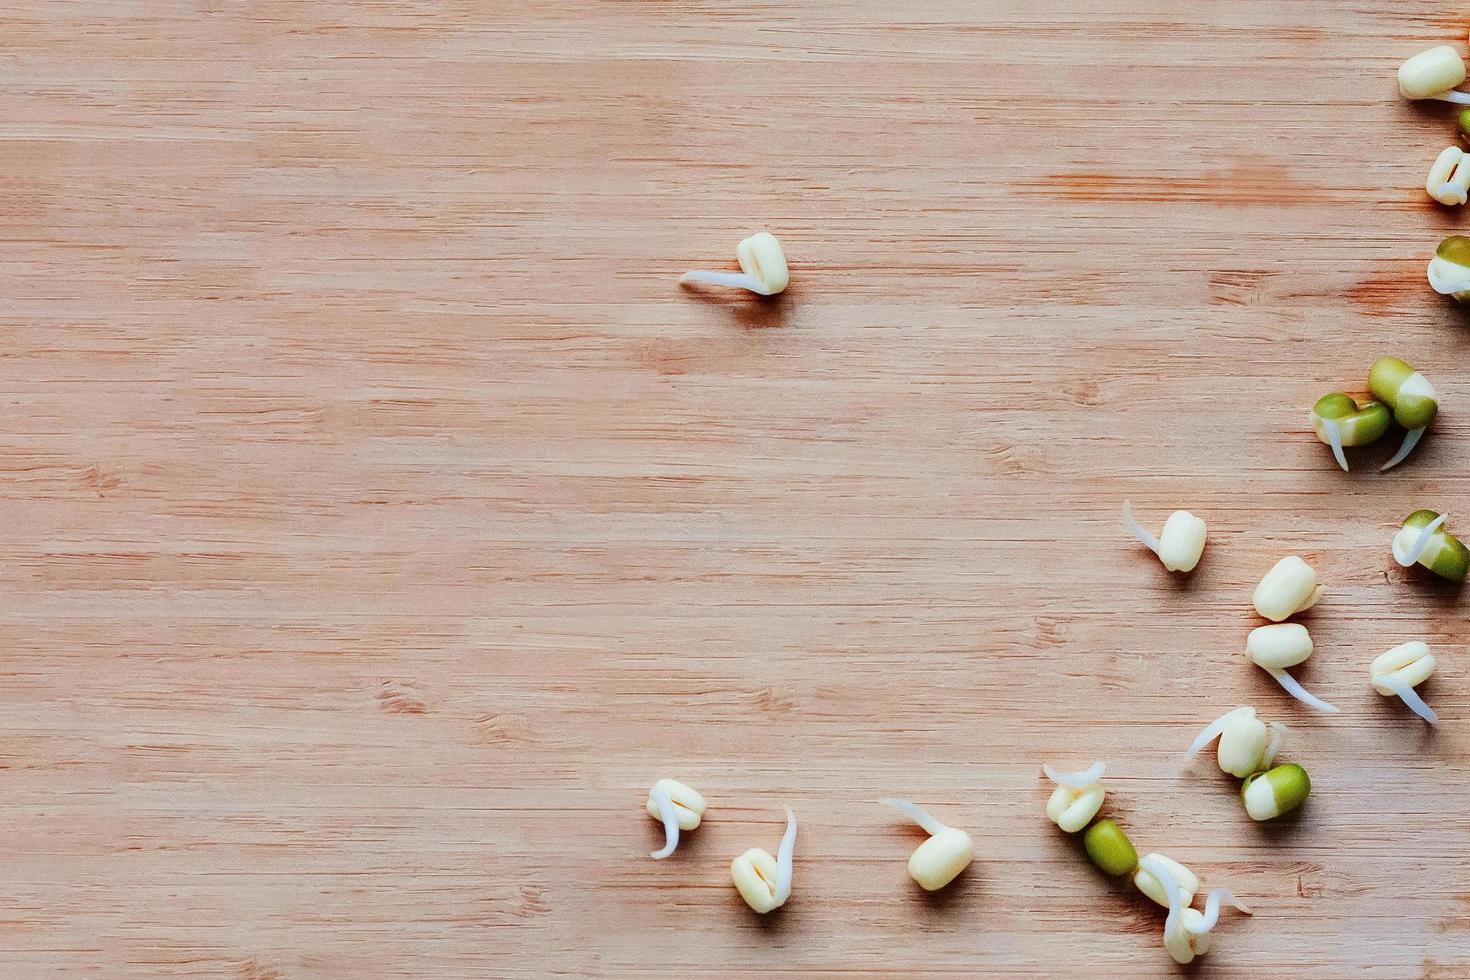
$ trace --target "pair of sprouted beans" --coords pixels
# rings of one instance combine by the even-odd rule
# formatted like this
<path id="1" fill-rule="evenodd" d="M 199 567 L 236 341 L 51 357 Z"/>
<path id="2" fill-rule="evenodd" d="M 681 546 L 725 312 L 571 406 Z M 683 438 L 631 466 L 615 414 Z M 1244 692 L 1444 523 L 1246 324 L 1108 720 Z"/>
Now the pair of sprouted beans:
<path id="1" fill-rule="evenodd" d="M 1411 100 L 1434 100 L 1470 106 L 1470 94 L 1455 90 L 1466 79 L 1466 66 L 1458 52 L 1447 44 L 1428 49 L 1406 60 L 1398 70 L 1398 82 L 1401 95 Z M 1431 198 L 1446 206 L 1457 206 L 1465 204 L 1470 193 L 1470 161 L 1459 147 L 1450 144 L 1437 156 L 1430 169 L 1424 188 Z M 1457 115 L 1456 128 L 1460 138 L 1470 139 L 1470 109 L 1461 109 Z"/>
<path id="2" fill-rule="evenodd" d="M 1202 884 L 1192 870 L 1160 854 L 1150 853 L 1140 859 L 1128 835 L 1111 819 L 1094 820 L 1107 795 L 1100 782 L 1105 770 L 1102 761 L 1081 772 L 1060 772 L 1043 765 L 1043 773 L 1057 786 L 1046 804 L 1046 816 L 1068 835 L 1083 830 L 1083 848 L 1093 864 L 1106 874 L 1114 877 L 1129 875 L 1140 892 L 1169 910 L 1164 926 L 1163 945 L 1173 960 L 1184 965 L 1210 950 L 1211 933 L 1219 921 L 1222 902 L 1250 915 L 1249 909 L 1239 903 L 1227 888 L 1216 888 L 1207 895 L 1203 913 L 1190 907 Z"/>
<path id="3" fill-rule="evenodd" d="M 1313 406 L 1309 418 L 1318 439 L 1331 447 L 1335 460 L 1344 472 L 1350 471 L 1343 448 L 1370 445 L 1387 433 L 1392 423 L 1398 423 L 1406 432 L 1397 452 L 1379 468 L 1381 472 L 1392 468 L 1407 458 L 1437 415 L 1438 393 L 1425 376 L 1400 359 L 1383 356 L 1372 364 L 1368 378 L 1371 398 L 1356 398 L 1339 391 L 1322 397 Z"/>
<path id="4" fill-rule="evenodd" d="M 971 863 L 975 850 L 974 840 L 967 832 L 941 823 L 920 806 L 905 800 L 887 799 L 880 802 L 901 811 L 931 836 L 912 853 L 908 865 L 909 875 L 925 890 L 934 891 L 945 887 Z M 792 809 L 786 808 L 787 826 L 775 856 L 761 848 L 750 848 L 731 862 L 731 880 L 742 898 L 756 913 L 765 914 L 783 906 L 791 895 L 797 823 Z M 649 855 L 658 861 L 675 853 L 682 832 L 698 828 L 708 807 L 702 795 L 690 787 L 673 779 L 659 779 L 649 791 L 646 809 L 650 816 L 663 822 L 665 833 L 665 846 Z"/>
<path id="5" fill-rule="evenodd" d="M 1251 599 L 1256 612 L 1271 623 L 1254 629 L 1246 639 L 1245 651 L 1248 659 L 1271 675 L 1283 689 L 1300 701 L 1322 712 L 1335 713 L 1340 709 L 1306 690 L 1287 670 L 1308 660 L 1314 649 L 1306 626 L 1282 621 L 1315 606 L 1323 591 L 1314 568 L 1299 556 L 1289 556 L 1276 563 L 1257 584 Z M 1470 569 L 1470 551 L 1444 528 L 1445 515 L 1421 509 L 1408 516 L 1390 545 L 1394 558 L 1403 567 L 1419 565 L 1450 581 L 1462 581 Z M 1379 693 L 1398 696 L 1410 709 L 1433 725 L 1438 718 L 1413 689 L 1431 675 L 1436 663 L 1423 643 L 1409 643 L 1381 655 L 1370 667 L 1370 682 Z M 1124 521 L 1131 533 L 1154 552 L 1170 571 L 1189 572 L 1198 564 L 1205 544 L 1206 524 L 1186 511 L 1175 511 L 1165 524 L 1161 537 L 1155 538 L 1135 520 L 1129 501 L 1124 502 Z M 1410 648 L 1423 651 L 1415 657 L 1404 652 Z"/>

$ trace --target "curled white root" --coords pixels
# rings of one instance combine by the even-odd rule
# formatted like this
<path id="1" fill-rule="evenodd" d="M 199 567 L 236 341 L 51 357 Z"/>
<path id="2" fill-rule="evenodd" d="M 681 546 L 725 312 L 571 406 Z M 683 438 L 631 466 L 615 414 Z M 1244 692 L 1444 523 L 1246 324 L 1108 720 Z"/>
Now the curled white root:
<path id="1" fill-rule="evenodd" d="M 1105 771 L 1105 764 L 1099 760 L 1086 770 L 1078 772 L 1059 772 L 1044 763 L 1043 770 L 1047 778 L 1060 785 L 1078 789 L 1084 789 L 1097 783 L 1102 777 Z"/>
<path id="2" fill-rule="evenodd" d="M 1407 553 L 1401 553 L 1398 534 L 1394 536 L 1393 549 L 1394 559 L 1403 567 L 1410 567 L 1417 563 L 1427 548 L 1434 533 L 1445 522 L 1447 515 L 1441 514 L 1422 529 Z"/>
<path id="3" fill-rule="evenodd" d="M 1222 901 L 1228 903 L 1233 907 L 1244 914 L 1251 915 L 1250 909 L 1238 901 L 1227 888 L 1218 888 L 1211 891 L 1207 897 L 1202 920 L 1198 926 L 1192 927 L 1186 924 L 1185 928 L 1190 932 L 1196 935 L 1203 935 L 1213 930 L 1219 919 Z"/>
<path id="4" fill-rule="evenodd" d="M 1415 689 L 1399 678 L 1389 675 L 1372 678 L 1375 684 L 1387 689 L 1402 700 L 1414 713 L 1431 725 L 1437 724 L 1437 715 L 1418 694 Z"/>
<path id="5" fill-rule="evenodd" d="M 1389 460 L 1380 467 L 1380 472 L 1386 471 L 1398 465 L 1410 454 L 1422 437 L 1426 429 L 1422 428 L 1407 431 L 1399 449 Z"/>
<path id="6" fill-rule="evenodd" d="M 1125 526 L 1138 540 L 1158 556 L 1161 546 L 1159 539 L 1141 525 L 1135 518 L 1131 509 L 1131 502 L 1125 498 L 1123 505 L 1123 511 Z"/>
<path id="7" fill-rule="evenodd" d="M 1169 909 L 1164 928 L 1164 941 L 1167 946 L 1176 929 L 1180 927 L 1180 922 L 1184 905 L 1182 892 L 1169 867 L 1152 854 L 1143 858 L 1139 863 L 1139 867 L 1149 872 L 1162 886 L 1167 897 Z"/>
<path id="8" fill-rule="evenodd" d="M 661 787 L 656 787 L 650 792 L 658 810 L 665 829 L 666 839 L 665 845 L 662 849 L 651 852 L 650 857 L 657 860 L 666 858 L 673 854 L 679 844 L 680 832 L 678 810 L 669 793 Z"/>
<path id="9" fill-rule="evenodd" d="M 1345 456 L 1341 436 L 1340 427 L 1335 419 L 1323 418 L 1321 422 L 1322 430 L 1327 439 L 1337 463 L 1344 472 L 1349 472 L 1349 466 Z"/>
<path id="10" fill-rule="evenodd" d="M 1340 709 L 1310 693 L 1291 675 L 1283 668 L 1264 668 L 1277 681 L 1284 690 L 1300 701 L 1320 711 L 1328 713 L 1337 713 Z"/>
<path id="11" fill-rule="evenodd" d="M 730 273 L 707 271 L 689 271 L 680 276 L 679 283 L 696 283 L 743 288 L 759 295 L 773 295 L 774 291 L 754 276 L 744 273 Z"/>
<path id="12" fill-rule="evenodd" d="M 787 826 L 777 851 L 777 872 L 775 898 L 777 907 L 783 904 L 790 896 L 792 884 L 794 847 L 797 829 L 797 823 L 792 808 L 786 806 Z"/>
<path id="13" fill-rule="evenodd" d="M 1248 707 L 1242 707 L 1233 710 L 1221 716 L 1203 729 L 1191 744 L 1187 754 L 1191 759 L 1217 738 L 1222 735 L 1229 720 L 1244 712 L 1249 712 L 1254 710 Z"/>
<path id="14" fill-rule="evenodd" d="M 936 819 L 920 806 L 907 800 L 895 799 L 883 799 L 880 803 L 898 810 L 906 814 L 919 826 L 932 836 L 938 834 L 948 827 Z"/>

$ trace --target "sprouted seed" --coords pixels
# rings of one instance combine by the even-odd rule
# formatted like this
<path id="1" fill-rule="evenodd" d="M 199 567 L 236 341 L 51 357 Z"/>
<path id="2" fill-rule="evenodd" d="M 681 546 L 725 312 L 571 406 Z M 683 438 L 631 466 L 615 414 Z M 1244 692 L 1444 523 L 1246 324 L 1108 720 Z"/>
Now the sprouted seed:
<path id="1" fill-rule="evenodd" d="M 1325 396 L 1315 403 L 1310 414 L 1310 421 L 1319 439 L 1331 447 L 1335 460 L 1344 472 L 1350 471 L 1343 448 L 1367 445 L 1381 438 L 1388 431 L 1393 418 L 1387 406 L 1373 399 L 1358 400 L 1344 393 L 1336 392 Z"/>
<path id="2" fill-rule="evenodd" d="M 1412 641 L 1389 650 L 1374 659 L 1370 667 L 1371 683 L 1379 694 L 1386 696 L 1397 696 L 1416 714 L 1431 725 L 1437 724 L 1437 715 L 1417 693 L 1415 687 L 1430 677 L 1436 668 L 1436 659 L 1423 641 Z"/>
<path id="3" fill-rule="evenodd" d="M 1302 805 L 1310 794 L 1311 784 L 1306 772 L 1299 764 L 1286 763 L 1260 773 L 1253 774 L 1244 780 L 1241 791 L 1242 799 L 1247 813 L 1253 820 L 1262 821 L 1273 819 Z"/>
<path id="4" fill-rule="evenodd" d="M 1453 582 L 1462 582 L 1470 570 L 1470 550 L 1444 528 L 1444 516 L 1429 510 L 1420 510 L 1410 514 L 1392 540 L 1392 550 L 1395 560 L 1405 568 L 1417 563 L 1439 576 Z"/>
<path id="5" fill-rule="evenodd" d="M 1227 902 L 1244 913 L 1250 914 L 1248 909 L 1237 901 L 1228 889 L 1214 889 L 1206 899 L 1206 911 L 1202 914 L 1190 908 L 1178 881 L 1169 865 L 1158 855 L 1152 853 L 1139 862 L 1140 870 L 1147 871 L 1163 888 L 1169 910 L 1164 926 L 1163 943 L 1171 957 L 1180 964 L 1187 964 L 1210 949 L 1209 936 L 1218 923 L 1222 901 Z"/>
<path id="6" fill-rule="evenodd" d="M 1431 198 L 1447 206 L 1457 206 L 1465 204 L 1470 195 L 1470 163 L 1466 162 L 1464 151 L 1455 146 L 1448 146 L 1440 153 L 1431 166 L 1426 181 L 1426 191 Z"/>
<path id="7" fill-rule="evenodd" d="M 1189 747 L 1188 756 L 1192 758 L 1218 738 L 1217 761 L 1222 771 L 1241 778 L 1271 766 L 1283 745 L 1289 729 L 1281 722 L 1272 722 L 1269 726 L 1258 718 L 1254 707 L 1240 707 L 1224 714 L 1202 730 Z"/>
<path id="8" fill-rule="evenodd" d="M 947 885 L 971 863 L 975 849 L 974 839 L 966 832 L 943 824 L 918 805 L 906 800 L 886 799 L 880 803 L 905 813 L 927 833 L 931 836 L 913 852 L 908 863 L 908 871 L 913 880 L 927 891 L 935 891 Z"/>
<path id="9" fill-rule="evenodd" d="M 693 830 L 699 826 L 706 808 L 706 803 L 702 795 L 688 786 L 675 780 L 665 778 L 657 781 L 650 790 L 646 808 L 649 815 L 662 821 L 665 829 L 665 847 L 650 853 L 650 857 L 659 860 L 666 858 L 673 854 L 678 845 L 681 831 Z"/>
<path id="10" fill-rule="evenodd" d="M 1297 613 L 1312 608 L 1318 601 L 1323 590 L 1318 584 L 1316 572 L 1310 565 L 1298 556 L 1289 556 L 1280 560 L 1264 576 L 1253 592 L 1252 601 L 1254 608 L 1264 618 L 1277 623 Z"/>
<path id="11" fill-rule="evenodd" d="M 1402 95 L 1410 100 L 1431 99 L 1461 104 L 1470 104 L 1470 94 L 1454 90 L 1466 77 L 1466 66 L 1457 51 L 1448 45 L 1440 45 L 1421 52 L 1403 62 L 1397 72 L 1398 85 Z"/>
<path id="12" fill-rule="evenodd" d="M 1438 401 L 1437 392 L 1425 376 L 1400 359 L 1382 356 L 1370 368 L 1369 385 L 1372 394 L 1392 410 L 1395 421 L 1407 431 L 1398 451 L 1380 468 L 1380 472 L 1393 468 L 1407 458 L 1437 415 Z"/>
<path id="13" fill-rule="evenodd" d="M 1312 642 L 1305 627 L 1296 623 L 1278 623 L 1256 628 L 1247 637 L 1246 652 L 1251 661 L 1265 670 L 1292 696 L 1313 708 L 1328 713 L 1336 713 L 1339 709 L 1307 691 L 1286 669 L 1304 662 L 1312 654 Z"/>
<path id="14" fill-rule="evenodd" d="M 1155 553 L 1167 570 L 1188 573 L 1196 567 L 1201 557 L 1206 541 L 1207 529 L 1204 522 L 1187 511 L 1175 511 L 1168 518 L 1159 537 L 1155 537 L 1136 520 L 1132 512 L 1130 501 L 1125 500 L 1123 506 L 1125 526 L 1139 541 Z"/>
<path id="15" fill-rule="evenodd" d="M 777 239 L 768 232 L 760 232 L 742 240 L 737 246 L 737 261 L 742 269 L 741 273 L 694 271 L 684 273 L 680 278 L 679 283 L 698 283 L 742 288 L 763 296 L 775 295 L 786 289 L 789 282 L 789 272 L 784 253 Z"/>
<path id="16" fill-rule="evenodd" d="M 1163 864 L 1169 871 L 1171 876 L 1182 893 L 1182 905 L 1188 906 L 1200 889 L 1199 879 L 1190 869 L 1161 854 L 1152 853 L 1140 860 L 1140 866 L 1134 876 L 1134 885 L 1144 894 L 1158 904 L 1167 908 L 1169 904 L 1166 887 L 1149 867 Z"/>
<path id="17" fill-rule="evenodd" d="M 1101 808 L 1105 798 L 1105 791 L 1099 782 L 1105 771 L 1105 764 L 1099 760 L 1087 769 L 1079 772 L 1059 772 L 1044 764 L 1043 771 L 1047 777 L 1057 785 L 1046 805 L 1046 815 L 1066 833 L 1074 833 L 1085 828 Z"/>
<path id="18" fill-rule="evenodd" d="M 1454 235 L 1442 240 L 1428 266 L 1427 275 L 1431 287 L 1438 293 L 1449 296 L 1461 304 L 1470 302 L 1470 237 Z"/>
<path id="19" fill-rule="evenodd" d="M 790 897 L 792 882 L 794 847 L 797 829 L 796 817 L 789 805 L 786 809 L 787 825 L 775 858 L 762 848 L 751 848 L 732 861 L 731 872 L 733 883 L 743 899 L 757 913 L 764 914 L 782 906 Z"/>
<path id="20" fill-rule="evenodd" d="M 1419 562 L 1429 545 L 1434 532 L 1444 524 L 1447 515 L 1439 514 L 1417 531 L 1417 535 L 1407 524 L 1393 539 L 1392 550 L 1396 561 L 1403 567 L 1410 567 Z M 1412 544 L 1407 543 L 1406 536 L 1412 535 Z"/>

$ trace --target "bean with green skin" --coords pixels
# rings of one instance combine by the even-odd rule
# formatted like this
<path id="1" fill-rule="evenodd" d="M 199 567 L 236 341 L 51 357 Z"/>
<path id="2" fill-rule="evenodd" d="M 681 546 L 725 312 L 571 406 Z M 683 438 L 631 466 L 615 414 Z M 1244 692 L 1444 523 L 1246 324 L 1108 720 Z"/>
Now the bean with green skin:
<path id="1" fill-rule="evenodd" d="M 1287 763 L 1247 777 L 1243 783 L 1241 792 L 1246 811 L 1253 820 L 1261 821 L 1273 819 L 1299 807 L 1309 796 L 1311 785 L 1308 775 L 1302 767 L 1294 763 Z"/>
<path id="2" fill-rule="evenodd" d="M 1470 303 L 1470 237 L 1454 235 L 1443 239 L 1437 248 L 1427 270 L 1429 283 L 1436 292 L 1450 296 L 1462 304 Z"/>
<path id="3" fill-rule="evenodd" d="M 1457 131 L 1461 138 L 1470 141 L 1470 108 L 1463 108 L 1457 114 Z"/>
<path id="4" fill-rule="evenodd" d="M 1417 563 L 1439 576 L 1454 582 L 1463 582 L 1470 571 L 1470 550 L 1441 525 L 1431 536 Z M 1403 523 L 1406 546 L 1412 546 L 1417 539 L 1419 531 L 1439 517 L 1439 513 L 1429 510 L 1420 510 L 1411 514 Z"/>
<path id="5" fill-rule="evenodd" d="M 1369 387 L 1374 396 L 1392 409 L 1395 421 L 1408 430 L 1426 428 L 1437 415 L 1437 393 L 1420 372 L 1398 358 L 1381 357 L 1370 368 Z"/>
<path id="6" fill-rule="evenodd" d="M 1315 403 L 1312 410 L 1312 420 L 1320 438 L 1326 443 L 1326 439 L 1322 434 L 1322 420 L 1331 420 L 1337 423 L 1342 445 L 1352 447 L 1367 445 L 1382 437 L 1388 430 L 1392 421 L 1392 416 L 1387 406 L 1376 399 L 1356 399 L 1344 393 L 1337 392 L 1324 396 Z"/>
<path id="7" fill-rule="evenodd" d="M 1402 360 L 1391 357 L 1382 357 L 1373 363 L 1369 373 L 1369 387 L 1373 395 L 1392 409 L 1394 420 L 1407 431 L 1399 448 L 1391 458 L 1380 467 L 1380 472 L 1393 468 L 1405 459 L 1415 447 L 1437 415 L 1438 399 L 1436 390 L 1424 375 Z"/>
<path id="8" fill-rule="evenodd" d="M 1138 866 L 1138 856 L 1136 850 L 1127 836 L 1112 819 L 1104 819 L 1092 824 L 1084 834 L 1084 847 L 1091 861 L 1106 874 L 1117 876 L 1132 873 Z"/>

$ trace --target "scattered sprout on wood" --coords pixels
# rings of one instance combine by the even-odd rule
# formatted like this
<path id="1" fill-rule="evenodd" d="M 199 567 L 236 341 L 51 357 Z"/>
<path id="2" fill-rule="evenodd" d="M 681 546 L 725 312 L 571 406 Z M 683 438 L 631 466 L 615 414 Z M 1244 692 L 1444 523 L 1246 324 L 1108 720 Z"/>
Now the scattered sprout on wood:
<path id="1" fill-rule="evenodd" d="M 1315 606 L 1322 592 L 1314 569 L 1299 556 L 1289 556 L 1280 560 L 1267 572 L 1253 592 L 1252 603 L 1257 612 L 1264 618 L 1276 623 Z"/>
<path id="2" fill-rule="evenodd" d="M 931 836 L 913 852 L 908 863 L 908 871 L 913 880 L 927 891 L 935 891 L 947 885 L 971 863 L 975 849 L 974 839 L 966 832 L 943 824 L 918 805 L 906 800 L 887 799 L 879 801 L 906 814 L 927 833 Z"/>
<path id="3" fill-rule="evenodd" d="M 1156 538 L 1136 520 L 1133 514 L 1130 501 L 1125 500 L 1123 506 L 1125 526 L 1139 541 L 1155 553 L 1167 570 L 1188 573 L 1196 567 L 1200 559 L 1206 542 L 1207 530 L 1205 523 L 1187 511 L 1175 511 L 1167 519 L 1160 536 Z"/>
<path id="4" fill-rule="evenodd" d="M 1242 799 L 1247 813 L 1253 820 L 1262 821 L 1273 819 L 1302 805 L 1309 796 L 1311 784 L 1306 772 L 1299 764 L 1286 763 L 1246 778 L 1242 786 Z"/>
<path id="5" fill-rule="evenodd" d="M 1057 785 L 1046 805 L 1046 815 L 1066 833 L 1074 833 L 1086 827 L 1100 809 L 1105 798 L 1105 791 L 1100 782 L 1105 770 L 1104 762 L 1098 761 L 1087 769 L 1079 772 L 1058 772 L 1048 765 L 1043 765 L 1043 771 L 1047 778 Z"/>
<path id="6" fill-rule="evenodd" d="M 1224 714 L 1202 730 L 1189 747 L 1188 754 L 1191 759 L 1217 738 L 1217 763 L 1222 771 L 1241 778 L 1270 767 L 1281 749 L 1288 731 L 1285 725 L 1279 722 L 1272 722 L 1269 726 L 1258 718 L 1254 707 L 1240 707 Z"/>
<path id="7" fill-rule="evenodd" d="M 649 815 L 662 821 L 665 829 L 665 847 L 650 853 L 650 857 L 658 860 L 666 858 L 673 854 L 679 842 L 681 830 L 690 831 L 699 826 L 707 805 L 701 794 L 684 784 L 672 779 L 665 778 L 657 781 L 650 790 L 646 808 Z"/>
<path id="8" fill-rule="evenodd" d="M 1393 538 L 1391 549 L 1396 562 L 1405 567 L 1418 564 L 1440 577 L 1453 582 L 1463 582 L 1470 571 L 1470 551 L 1444 527 L 1445 516 L 1429 510 L 1420 510 L 1410 514 Z"/>
<path id="9" fill-rule="evenodd" d="M 1398 70 L 1397 77 L 1401 95 L 1412 100 L 1430 99 L 1462 104 L 1470 104 L 1470 94 L 1454 90 L 1466 79 L 1466 67 L 1458 52 L 1448 45 L 1440 45 L 1421 52 L 1403 62 Z"/>
<path id="10" fill-rule="evenodd" d="M 1416 714 L 1431 725 L 1437 724 L 1437 715 L 1422 699 L 1414 689 L 1432 675 L 1438 663 L 1427 645 L 1421 641 L 1412 641 L 1389 650 L 1374 659 L 1370 667 L 1371 684 L 1380 695 L 1398 697 Z"/>
<path id="11" fill-rule="evenodd" d="M 1140 860 L 1138 869 L 1134 876 L 1134 884 L 1142 893 L 1161 906 L 1168 907 L 1169 901 L 1166 886 L 1151 868 L 1161 864 L 1168 869 L 1170 876 L 1181 893 L 1182 905 L 1189 906 L 1201 887 L 1198 877 L 1188 868 L 1161 854 L 1151 853 Z"/>
<path id="12" fill-rule="evenodd" d="M 1470 195 L 1470 162 L 1466 162 L 1466 154 L 1459 147 L 1449 146 L 1440 152 L 1431 166 L 1425 183 L 1426 191 L 1431 198 L 1447 206 L 1457 206 L 1465 204 Z"/>
<path id="13" fill-rule="evenodd" d="M 1306 661 L 1312 653 L 1312 642 L 1305 627 L 1296 623 L 1279 623 L 1256 628 L 1248 635 L 1245 652 L 1251 661 L 1265 670 L 1291 695 L 1311 707 L 1327 713 L 1336 713 L 1339 709 L 1307 691 L 1286 669 Z"/>
<path id="14" fill-rule="evenodd" d="M 1147 872 L 1162 886 L 1169 911 L 1165 921 L 1163 939 L 1165 948 L 1176 962 L 1186 965 L 1210 949 L 1210 934 L 1218 923 L 1222 901 L 1228 903 L 1245 914 L 1250 914 L 1249 910 L 1235 899 L 1228 889 L 1215 889 L 1208 895 L 1204 914 L 1188 907 L 1192 894 L 1187 900 L 1170 865 L 1174 864 L 1156 854 L 1150 854 L 1139 862 L 1140 869 Z"/>
<path id="15" fill-rule="evenodd" d="M 1382 356 L 1370 368 L 1369 385 L 1372 394 L 1392 410 L 1395 421 L 1407 431 L 1399 450 L 1379 470 L 1385 471 L 1397 465 L 1408 456 L 1437 415 L 1438 401 L 1437 392 L 1425 376 L 1400 359 Z"/>
<path id="16" fill-rule="evenodd" d="M 786 289 L 789 282 L 789 272 L 785 256 L 777 239 L 768 232 L 760 232 L 742 240 L 737 246 L 737 260 L 743 272 L 739 273 L 704 271 L 690 271 L 681 276 L 679 283 L 697 283 L 742 288 L 763 296 L 775 295 Z"/>
<path id="17" fill-rule="evenodd" d="M 732 879 L 737 890 L 749 906 L 758 913 L 764 914 L 783 906 L 791 894 L 794 849 L 797 825 L 793 810 L 788 805 L 786 809 L 787 825 L 775 858 L 762 848 L 751 848 L 733 860 L 731 866 Z"/>
<path id="18" fill-rule="evenodd" d="M 1343 449 L 1371 444 L 1383 436 L 1391 426 L 1392 416 L 1387 406 L 1373 399 L 1356 399 L 1344 393 L 1337 392 L 1322 397 L 1314 405 L 1310 415 L 1311 424 L 1319 439 L 1331 447 L 1335 459 L 1343 471 L 1350 471 Z"/>
<path id="19" fill-rule="evenodd" d="M 1440 294 L 1449 296 L 1462 304 L 1470 301 L 1470 237 L 1454 235 L 1442 240 L 1428 266 L 1427 275 L 1431 287 Z"/>

